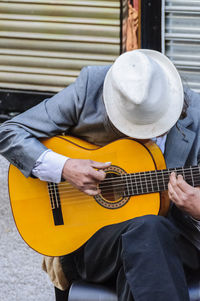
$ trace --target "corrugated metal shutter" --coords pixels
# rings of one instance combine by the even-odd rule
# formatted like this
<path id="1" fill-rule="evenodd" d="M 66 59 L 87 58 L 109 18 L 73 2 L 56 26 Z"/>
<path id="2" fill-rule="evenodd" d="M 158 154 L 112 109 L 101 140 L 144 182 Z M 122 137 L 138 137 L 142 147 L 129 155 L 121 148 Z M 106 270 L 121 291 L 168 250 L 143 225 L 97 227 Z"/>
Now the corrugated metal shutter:
<path id="1" fill-rule="evenodd" d="M 80 70 L 83 66 L 100 64 L 102 65 L 111 63 L 120 54 L 120 1 L 80 0 L 6 0 L 0 0 L 0 84 L 1 88 L 6 88 L 41 91 L 52 91 L 57 92 L 67 85 L 74 81 Z M 127 11 L 127 1 L 124 1 L 124 11 Z"/>
<path id="2" fill-rule="evenodd" d="M 193 1 L 193 0 L 188 1 L 184 0 L 168 0 L 163 2 L 164 13 L 163 36 L 163 51 L 175 64 L 180 72 L 182 78 L 185 83 L 189 85 L 189 87 L 199 92 L 200 92 L 200 82 L 199 77 L 200 73 L 200 0 Z"/>

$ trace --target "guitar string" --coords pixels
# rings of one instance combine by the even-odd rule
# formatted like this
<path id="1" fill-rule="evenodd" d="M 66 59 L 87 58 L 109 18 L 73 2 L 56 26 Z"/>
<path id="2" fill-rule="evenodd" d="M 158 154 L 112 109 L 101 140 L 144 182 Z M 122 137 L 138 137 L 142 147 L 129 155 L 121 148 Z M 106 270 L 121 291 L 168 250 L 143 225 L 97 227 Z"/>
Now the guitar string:
<path id="1" fill-rule="evenodd" d="M 160 184 L 160 180 L 157 179 L 158 174 L 160 173 L 165 176 L 167 172 L 167 179 L 168 181 L 170 169 L 165 169 L 167 170 L 155 171 L 155 170 L 148 172 L 148 176 L 149 175 L 153 173 L 153 175 L 156 179 L 156 182 L 154 182 L 154 178 L 153 180 L 152 178 L 150 184 L 152 185 L 156 183 L 156 184 Z M 127 180 L 128 176 L 130 178 L 132 174 L 126 174 L 125 177 L 122 175 L 121 175 L 116 178 L 115 176 L 112 180 L 112 178 L 108 178 L 107 181 L 111 182 L 112 184 L 113 180 L 118 181 L 119 183 L 120 177 L 123 182 L 121 185 L 123 185 L 123 188 L 126 184 L 128 186 L 127 188 L 132 190 L 132 193 L 134 188 L 132 184 L 130 187 L 130 183 L 124 183 L 124 180 Z M 191 180 L 193 175 L 194 177 L 195 175 L 194 173 L 191 177 L 191 169 L 195 170 L 199 172 L 199 168 L 196 166 L 194 167 L 190 167 L 186 169 L 181 168 L 173 169 L 173 171 L 178 172 L 180 171 L 181 173 L 185 172 L 185 177 L 188 172 L 190 175 Z M 145 173 L 146 172 L 142 172 L 138 173 L 135 173 L 134 176 L 135 178 L 139 178 L 140 180 L 140 185 L 143 184 L 143 181 L 141 181 L 141 177 L 144 177 Z M 146 190 L 143 186 L 140 190 L 138 186 L 136 191 L 141 190 L 141 193 L 147 192 L 152 193 L 149 191 L 143 191 Z M 145 179 L 144 183 L 145 183 L 147 189 L 149 189 L 148 184 L 149 184 L 146 178 Z M 72 189 L 68 187 L 67 189 L 68 199 L 70 196 L 69 191 Z M 74 191 L 75 188 L 72 187 L 73 193 L 73 198 L 74 196 L 74 192 L 79 192 L 79 190 L 78 189 Z M 85 194 L 82 194 L 84 193 L 80 191 L 80 195 L 85 198 Z M 58 185 L 59 193 L 63 194 L 59 186 L 61 185 Z M 52 192 L 52 188 L 50 191 L 50 196 Z M 163 178 L 162 177 L 161 182 L 163 182 Z M 55 189 L 53 192 L 55 196 Z M 118 184 L 118 188 L 119 186 L 121 184 Z M 64 183 L 65 185 L 66 187 L 66 183 Z M 138 184 L 136 183 L 135 183 L 136 185 Z M 103 184 L 102 184 L 102 185 L 106 186 Z M 110 190 L 110 191 L 114 192 L 111 190 Z M 105 193 L 105 188 L 104 191 Z M 122 178 L 123 176 L 123 180 Z"/>
<path id="2" fill-rule="evenodd" d="M 133 174 L 129 174 L 116 177 L 105 179 L 101 182 L 103 184 L 100 184 L 105 186 L 107 183 L 113 182 L 111 183 L 117 182 L 117 184 L 121 181 L 132 180 L 133 176 L 137 180 L 138 177 L 140 181 L 141 184 L 146 183 L 149 179 L 150 174 L 146 175 L 145 175 L 142 173 L 139 174 L 137 173 Z M 163 179 L 166 180 L 168 179 L 169 175 L 169 173 L 161 173 L 162 178 L 157 178 L 161 175 L 159 173 L 158 177 L 157 174 L 150 175 L 152 176 L 152 178 L 150 180 L 155 181 L 153 180 L 163 181 Z M 194 173 L 194 171 L 192 176 L 191 177 L 190 171 L 184 173 L 184 176 L 188 178 L 188 175 L 192 180 L 192 177 L 198 176 L 200 174 L 198 170 L 195 171 L 198 173 Z M 66 182 L 62 183 L 59 183 L 57 184 L 61 190 L 62 186 L 66 187 Z M 141 182 L 141 178 L 144 178 L 144 182 L 143 179 Z M 167 175 L 167 179 L 166 178 Z M 134 178 L 133 180 L 135 180 Z M 51 183 L 50 181 L 49 183 Z M 104 184 L 105 182 L 105 185 Z"/>
<path id="3" fill-rule="evenodd" d="M 138 185 L 137 183 L 127 184 L 129 183 L 124 184 L 120 184 L 116 186 L 109 187 L 106 190 L 104 187 L 103 191 L 104 195 L 106 193 L 113 193 L 113 190 L 116 187 L 119 189 L 116 191 L 114 191 L 114 193 L 119 193 L 124 191 L 127 190 L 131 191 L 131 193 L 136 194 L 138 190 L 141 194 L 144 193 L 149 193 L 158 192 L 163 190 L 167 190 L 166 186 L 168 185 L 160 181 L 160 182 L 155 181 L 152 186 L 152 182 L 145 182 L 145 185 Z M 79 190 L 74 187 L 70 188 L 72 187 L 67 188 L 66 186 L 66 188 L 61 190 L 61 189 L 58 188 L 58 192 L 56 192 L 62 194 L 67 194 L 70 198 L 70 194 L 74 195 L 74 192 L 79 191 Z M 49 192 L 50 196 L 55 193 L 55 190 L 53 188 L 49 188 Z M 199 186 L 200 183 L 196 180 L 195 181 L 195 186 Z M 123 188 L 123 190 L 119 191 L 120 188 Z M 80 191 L 80 193 L 84 193 L 82 192 Z"/>
<path id="4" fill-rule="evenodd" d="M 196 166 L 191 168 L 190 167 L 186 168 L 183 170 L 182 168 L 172 169 L 157 170 L 147 171 L 140 172 L 130 173 L 119 175 L 116 177 L 105 178 L 103 181 L 109 181 L 111 178 L 114 182 L 115 180 L 117 181 L 119 179 L 117 177 L 136 176 L 138 176 L 138 177 L 147 175 L 148 176 L 152 175 L 158 177 L 156 176 L 164 175 L 168 175 L 172 173 L 170 172 L 179 172 L 184 174 L 188 172 L 189 173 L 191 173 L 191 171 L 199 171 L 200 173 L 200 167 Z M 65 182 L 61 182 L 60 184 L 59 182 L 59 186 L 65 185 Z M 51 183 L 50 181 L 49 183 Z"/>
<path id="5" fill-rule="evenodd" d="M 148 191 L 144 186 L 143 189 L 139 187 L 134 186 L 134 188 L 131 184 L 131 186 L 129 186 L 131 193 L 131 195 L 136 195 L 140 194 L 153 193 L 159 192 L 160 191 L 156 189 L 156 191 L 151 189 L 150 191 L 148 186 Z M 85 197 L 85 196 L 84 192 L 82 192 L 75 188 L 73 188 L 73 193 L 69 192 L 67 189 L 63 191 L 58 190 L 61 196 L 66 195 L 70 198 L 71 196 L 74 197 L 74 192 L 76 195 L 77 198 L 79 193 L 80 197 L 82 196 Z M 53 195 L 54 195 L 55 191 L 51 191 L 53 190 L 49 191 L 50 196 Z M 107 193 L 109 192 L 113 194 L 113 191 L 112 189 L 106 191 Z M 167 188 L 163 187 L 159 190 L 167 190 Z M 196 186 L 199 186 L 200 184 L 200 182 L 196 182 Z M 117 191 L 117 193 L 120 194 L 120 192 L 124 192 L 125 189 L 122 190 L 124 191 Z M 115 194 L 116 192 L 116 191 L 114 192 Z M 129 195 L 128 193 L 127 197 Z M 124 189 L 124 184 L 123 187 Z M 105 193 L 105 190 L 104 191 Z"/>
<path id="6" fill-rule="evenodd" d="M 82 203 L 91 202 L 91 198 L 92 199 L 94 200 L 94 196 L 91 196 L 87 195 L 88 199 L 87 199 L 85 194 L 83 192 L 82 195 L 74 197 L 75 196 L 71 196 L 71 198 L 69 198 L 69 196 L 65 194 L 63 197 L 61 194 L 62 199 L 61 202 L 61 206 L 63 206 L 73 204 L 75 203 L 77 205 Z M 135 194 L 135 196 L 145 195 L 146 193 L 144 194 L 145 193 L 141 194 L 143 193 L 139 194 Z M 147 194 L 151 194 L 151 192 L 147 193 Z M 121 197 L 125 197 L 127 196 L 123 196 Z M 200 186 L 200 181 L 199 184 Z M 118 199 L 120 200 L 121 198 Z M 118 201 L 118 200 L 114 200 L 117 201 Z M 127 197 L 129 197 L 128 195 Z"/>
<path id="7" fill-rule="evenodd" d="M 63 192 L 60 196 L 62 197 L 61 204 L 62 205 L 70 205 L 70 204 L 75 202 L 77 205 L 84 202 L 84 203 L 90 201 L 91 203 L 91 199 L 94 199 L 94 196 L 90 196 L 74 188 L 76 195 L 76 197 L 74 197 L 74 194 L 70 196 L 69 194 L 64 194 L 64 196 L 63 197 Z M 145 193 L 141 194 L 143 193 L 139 194 L 134 194 L 137 195 L 142 195 Z M 199 187 L 200 183 L 199 181 L 197 187 L 198 185 Z M 153 192 L 149 192 L 150 195 Z M 31 198 L 32 199 L 36 199 L 36 196 L 35 198 Z M 41 196 L 40 196 L 41 198 L 43 197 Z M 87 195 L 88 199 L 86 197 Z M 69 200 L 70 198 L 71 200 L 71 201 Z M 30 198 L 28 199 L 30 200 Z M 78 195 L 80 196 L 77 196 Z M 51 209 L 52 211 L 52 208 Z"/>
<path id="8" fill-rule="evenodd" d="M 164 177 L 158 179 L 156 175 L 149 180 L 146 176 L 144 177 L 144 175 L 135 175 L 135 179 L 129 178 L 131 177 L 127 175 L 127 176 L 122 178 L 120 177 L 116 179 L 117 178 L 109 178 L 107 182 L 105 184 L 104 181 L 105 181 L 104 179 L 101 183 L 101 187 L 105 189 L 107 192 L 106 187 L 110 188 L 110 184 L 112 184 L 112 188 L 118 186 L 116 187 L 123 186 L 127 185 L 126 186 L 130 187 L 135 184 L 138 185 L 148 185 L 149 187 L 149 183 L 152 186 L 156 184 L 159 184 L 166 185 L 168 184 L 162 181 L 167 181 L 169 178 L 169 174 L 165 174 Z M 65 185 L 59 186 L 61 185 L 57 184 L 59 191 L 66 191 L 66 190 L 70 191 L 70 189 L 74 190 L 74 187 L 72 186 L 67 187 L 67 185 L 71 185 L 67 183 L 69 182 L 65 183 Z M 189 173 L 188 176 L 185 172 L 185 176 L 190 182 L 190 180 L 194 180 L 195 183 L 197 179 L 196 177 L 199 177 L 199 173 L 193 173 L 193 175 L 192 177 Z M 131 181 L 131 183 L 127 182 L 130 181 Z M 142 177 L 145 179 L 141 179 Z M 167 179 L 166 177 L 167 175 Z"/>
<path id="9" fill-rule="evenodd" d="M 90 202 L 91 204 L 91 200 L 93 201 L 95 200 L 93 196 L 89 196 L 88 194 L 86 198 L 86 196 L 83 192 L 82 195 L 83 196 L 75 197 L 74 196 L 70 198 L 66 195 L 62 197 L 61 202 L 61 208 L 64 205 L 68 205 L 68 206 L 72 204 L 78 205 L 83 203 L 85 204 L 86 202 Z M 115 200 L 116 202 L 119 200 Z M 122 198 L 118 199 L 121 200 L 121 199 Z M 137 196 L 139 196 L 138 194 Z"/>
<path id="10" fill-rule="evenodd" d="M 80 200 L 82 204 L 82 202 L 81 200 L 85 201 L 87 199 L 86 196 L 90 198 L 94 198 L 94 196 L 90 196 L 83 193 L 82 194 L 76 193 L 76 196 L 70 196 L 66 194 L 63 195 L 63 194 L 60 195 L 61 199 L 61 205 L 65 203 L 67 203 L 69 206 L 70 204 L 75 202 L 77 205 Z M 116 202 L 120 200 L 125 197 L 138 196 L 147 194 L 156 193 L 160 193 L 158 192 L 149 192 L 147 193 L 136 193 L 132 195 L 122 195 L 117 199 L 114 200 L 114 202 Z M 112 202 L 112 201 L 113 200 L 109 201 Z"/>

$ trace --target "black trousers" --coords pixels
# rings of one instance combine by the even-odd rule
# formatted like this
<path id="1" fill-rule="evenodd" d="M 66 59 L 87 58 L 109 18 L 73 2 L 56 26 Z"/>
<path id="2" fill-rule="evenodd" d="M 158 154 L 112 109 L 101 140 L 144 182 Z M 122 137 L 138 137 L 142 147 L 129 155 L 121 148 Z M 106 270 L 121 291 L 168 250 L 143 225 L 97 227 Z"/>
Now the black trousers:
<path id="1" fill-rule="evenodd" d="M 128 221 L 114 225 L 107 226 L 100 230 L 82 247 L 72 254 L 64 256 L 60 258 L 65 274 L 72 281 L 76 279 L 81 279 L 92 282 L 99 283 L 112 283 L 116 285 L 116 289 L 119 301 L 189 301 L 189 297 L 188 292 L 185 273 L 185 269 L 198 269 L 200 265 L 199 253 L 179 232 L 172 222 L 162 216 L 146 215 L 148 216 L 138 217 Z M 57 300 L 62 301 L 58 297 Z"/>

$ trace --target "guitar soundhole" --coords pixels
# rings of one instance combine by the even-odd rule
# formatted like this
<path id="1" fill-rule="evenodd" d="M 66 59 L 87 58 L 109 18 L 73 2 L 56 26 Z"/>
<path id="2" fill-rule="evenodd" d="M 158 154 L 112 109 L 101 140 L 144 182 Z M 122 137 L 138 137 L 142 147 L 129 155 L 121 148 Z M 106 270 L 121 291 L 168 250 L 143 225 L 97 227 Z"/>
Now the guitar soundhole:
<path id="1" fill-rule="evenodd" d="M 104 181 L 102 181 L 99 185 L 100 190 L 101 188 L 101 193 L 94 197 L 97 202 L 102 206 L 108 209 L 115 209 L 119 208 L 123 206 L 128 202 L 129 198 L 124 192 L 125 188 L 124 180 L 122 179 L 125 179 L 121 176 L 126 174 L 126 173 L 123 169 L 117 166 L 112 165 L 105 170 L 106 174 L 106 177 Z"/>
<path id="2" fill-rule="evenodd" d="M 106 178 L 102 183 L 100 183 L 99 187 L 101 190 L 101 194 L 103 198 L 111 202 L 114 202 L 119 200 L 123 197 L 124 189 L 124 185 L 122 181 L 120 176 L 114 173 L 107 173 Z"/>

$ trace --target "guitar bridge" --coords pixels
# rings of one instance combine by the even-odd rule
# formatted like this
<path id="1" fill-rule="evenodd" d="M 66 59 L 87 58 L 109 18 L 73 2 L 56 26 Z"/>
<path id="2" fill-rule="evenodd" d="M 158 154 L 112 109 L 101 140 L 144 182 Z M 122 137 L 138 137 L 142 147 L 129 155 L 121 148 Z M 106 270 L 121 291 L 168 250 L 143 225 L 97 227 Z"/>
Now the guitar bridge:
<path id="1" fill-rule="evenodd" d="M 60 198 L 58 189 L 58 185 L 57 184 L 52 182 L 48 182 L 48 190 L 50 198 L 51 203 L 51 207 L 53 215 L 54 222 L 55 226 L 61 225 L 65 225 L 64 224 L 63 218 L 61 205 Z"/>

